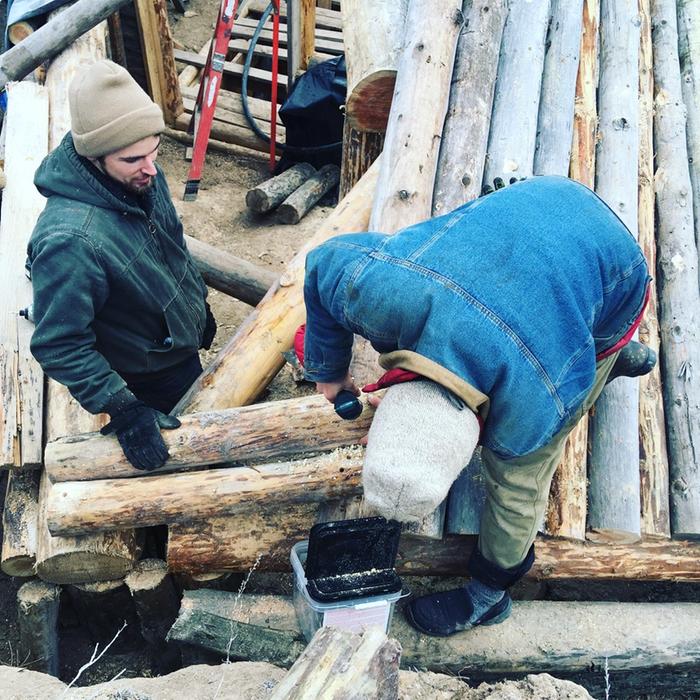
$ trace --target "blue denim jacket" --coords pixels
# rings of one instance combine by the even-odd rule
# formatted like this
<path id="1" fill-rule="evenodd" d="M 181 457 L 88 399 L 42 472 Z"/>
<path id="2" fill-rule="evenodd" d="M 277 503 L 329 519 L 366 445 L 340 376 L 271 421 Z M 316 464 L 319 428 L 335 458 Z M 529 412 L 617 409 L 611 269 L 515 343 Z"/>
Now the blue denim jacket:
<path id="1" fill-rule="evenodd" d="M 596 355 L 612 347 L 629 329 L 642 310 L 649 277 L 644 255 L 630 232 L 605 203 L 589 189 L 567 178 L 545 176 L 525 180 L 469 203 L 448 214 L 408 227 L 391 236 L 371 232 L 337 236 L 311 251 L 307 257 L 304 294 L 306 303 L 305 372 L 311 381 L 332 381 L 344 376 L 350 364 L 353 332 L 368 339 L 378 351 L 410 350 L 437 363 L 489 397 L 490 406 L 482 434 L 482 443 L 504 458 L 525 455 L 545 445 L 559 431 L 588 395 L 594 380 Z"/>

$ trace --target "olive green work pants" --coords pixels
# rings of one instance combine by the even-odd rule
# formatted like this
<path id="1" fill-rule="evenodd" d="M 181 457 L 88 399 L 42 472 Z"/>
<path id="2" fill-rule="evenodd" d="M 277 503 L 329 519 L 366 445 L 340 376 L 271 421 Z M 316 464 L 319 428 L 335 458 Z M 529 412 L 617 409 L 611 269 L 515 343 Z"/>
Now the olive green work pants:
<path id="1" fill-rule="evenodd" d="M 617 357 L 617 352 L 597 363 L 593 388 L 577 412 L 547 445 L 525 456 L 506 460 L 501 459 L 486 447 L 482 449 L 486 498 L 481 518 L 478 546 L 481 553 L 487 560 L 505 569 L 511 569 L 522 563 L 535 539 L 538 529 L 542 523 L 547 506 L 551 481 L 562 456 L 568 435 L 592 406 L 600 394 Z"/>

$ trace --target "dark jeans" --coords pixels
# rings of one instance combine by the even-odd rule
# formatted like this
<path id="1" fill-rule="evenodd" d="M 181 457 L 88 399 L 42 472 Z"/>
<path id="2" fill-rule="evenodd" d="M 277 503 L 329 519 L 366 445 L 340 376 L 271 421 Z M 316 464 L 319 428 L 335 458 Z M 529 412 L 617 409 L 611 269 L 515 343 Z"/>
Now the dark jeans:
<path id="1" fill-rule="evenodd" d="M 169 413 L 198 377 L 202 371 L 199 355 L 195 353 L 184 361 L 172 367 L 154 373 L 134 375 L 121 373 L 129 389 L 136 397 L 147 405 L 164 413 Z"/>

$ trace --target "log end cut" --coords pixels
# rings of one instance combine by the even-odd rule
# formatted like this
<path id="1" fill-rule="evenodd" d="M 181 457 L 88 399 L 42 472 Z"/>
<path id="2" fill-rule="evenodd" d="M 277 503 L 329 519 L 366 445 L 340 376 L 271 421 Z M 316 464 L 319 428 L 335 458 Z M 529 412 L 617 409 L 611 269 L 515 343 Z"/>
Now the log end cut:
<path id="1" fill-rule="evenodd" d="M 346 102 L 346 117 L 351 127 L 362 132 L 385 132 L 391 107 L 396 79 L 396 70 L 383 70 L 374 73 L 360 81 L 355 87 Z"/>

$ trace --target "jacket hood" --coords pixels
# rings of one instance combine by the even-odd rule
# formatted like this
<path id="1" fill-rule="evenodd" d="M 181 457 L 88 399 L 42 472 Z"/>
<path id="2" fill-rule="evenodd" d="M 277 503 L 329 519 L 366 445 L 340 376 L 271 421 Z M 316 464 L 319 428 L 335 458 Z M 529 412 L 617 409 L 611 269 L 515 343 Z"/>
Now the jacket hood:
<path id="1" fill-rule="evenodd" d="M 47 198 L 57 195 L 98 207 L 120 211 L 138 211 L 140 207 L 136 196 L 127 192 L 75 151 L 72 136 L 69 131 L 60 143 L 43 161 L 35 173 L 34 183 L 40 193 Z"/>

